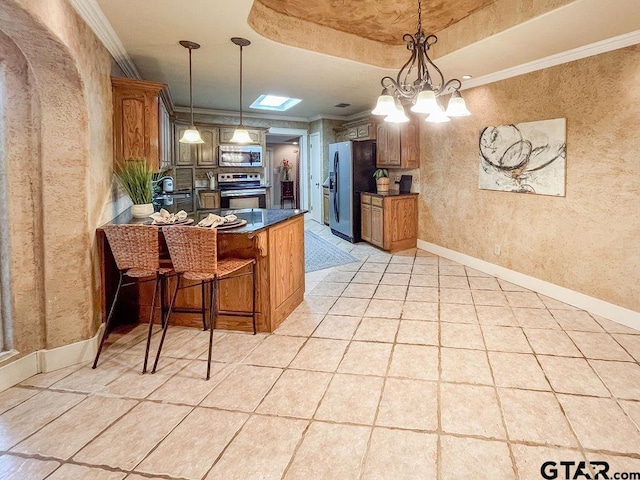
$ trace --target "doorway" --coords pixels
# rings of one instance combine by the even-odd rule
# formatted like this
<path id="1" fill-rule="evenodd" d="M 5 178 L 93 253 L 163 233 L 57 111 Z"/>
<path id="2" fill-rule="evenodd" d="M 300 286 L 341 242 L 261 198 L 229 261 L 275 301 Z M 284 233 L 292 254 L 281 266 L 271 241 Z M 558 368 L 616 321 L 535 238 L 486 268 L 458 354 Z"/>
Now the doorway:
<path id="1" fill-rule="evenodd" d="M 264 165 L 268 171 L 267 178 L 271 179 L 271 191 L 269 208 L 296 208 L 309 210 L 309 176 L 306 163 L 308 159 L 308 141 L 307 130 L 272 127 L 267 131 L 267 148 L 268 154 L 266 158 L 270 165 Z M 287 199 L 283 202 L 281 196 L 284 182 L 294 182 L 286 187 L 293 189 L 293 200 Z M 289 168 L 286 168 L 287 163 Z"/>
<path id="2" fill-rule="evenodd" d="M 318 223 L 322 223 L 322 187 L 324 179 L 322 177 L 322 153 L 320 139 L 320 133 L 316 132 L 309 136 L 309 153 L 310 191 L 310 206 L 311 218 Z"/>

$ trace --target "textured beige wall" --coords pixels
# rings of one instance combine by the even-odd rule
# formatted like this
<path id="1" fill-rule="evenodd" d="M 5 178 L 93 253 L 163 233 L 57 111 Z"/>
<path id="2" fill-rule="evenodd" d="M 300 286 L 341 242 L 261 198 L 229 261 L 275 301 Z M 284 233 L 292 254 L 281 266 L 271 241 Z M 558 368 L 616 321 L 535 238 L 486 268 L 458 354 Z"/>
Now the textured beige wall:
<path id="1" fill-rule="evenodd" d="M 506 80 L 464 92 L 467 105 L 474 115 L 436 126 L 424 124 L 421 128 L 421 184 L 419 237 L 424 240 L 640 312 L 640 134 L 640 45 L 626 48 Z M 567 156 L 566 197 L 553 197 L 478 190 L 478 133 L 483 126 L 534 121 L 561 117 L 567 118 Z M 494 244 L 501 244 L 501 256 L 494 256 Z"/>
<path id="2" fill-rule="evenodd" d="M 25 192 L 40 185 L 36 207 L 30 218 L 31 224 L 11 232 L 11 245 L 17 245 L 33 237 L 41 246 L 38 252 L 43 264 L 41 279 L 42 293 L 22 287 L 15 274 L 11 276 L 14 297 L 35 296 L 43 303 L 43 313 L 37 318 L 26 318 L 19 312 L 12 312 L 14 325 L 44 321 L 44 340 L 36 339 L 34 332 L 21 334 L 14 343 L 21 346 L 21 354 L 41 348 L 53 348 L 88 338 L 95 332 L 98 321 L 97 272 L 94 241 L 95 228 L 113 216 L 111 192 L 112 124 L 110 83 L 111 57 L 65 0 L 0 0 L 0 30 L 16 44 L 28 62 L 33 100 L 30 118 L 23 117 L 22 124 L 12 126 L 18 131 L 29 124 L 37 125 L 39 135 L 33 151 L 23 163 L 30 166 L 28 179 L 10 164 L 7 177 L 10 188 Z M 13 261 L 27 261 L 26 254 L 12 251 Z"/>

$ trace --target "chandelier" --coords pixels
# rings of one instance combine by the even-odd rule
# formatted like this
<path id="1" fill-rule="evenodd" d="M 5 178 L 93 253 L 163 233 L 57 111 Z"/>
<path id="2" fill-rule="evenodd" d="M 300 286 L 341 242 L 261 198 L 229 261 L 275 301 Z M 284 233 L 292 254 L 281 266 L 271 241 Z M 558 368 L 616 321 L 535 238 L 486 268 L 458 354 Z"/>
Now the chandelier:
<path id="1" fill-rule="evenodd" d="M 459 91 L 462 85 L 459 79 L 451 79 L 445 83 L 442 72 L 429 57 L 428 51 L 437 41 L 437 37 L 433 34 L 425 35 L 421 24 L 422 10 L 422 0 L 418 0 L 418 14 L 417 33 L 413 35 L 407 33 L 403 35 L 403 40 L 411 54 L 409 59 L 402 67 L 398 73 L 396 79 L 386 76 L 381 79 L 382 90 L 372 114 L 385 116 L 385 121 L 395 123 L 409 122 L 402 105 L 412 103 L 411 112 L 428 114 L 426 121 L 433 123 L 450 122 L 449 117 L 466 116 L 470 114 Z M 446 111 L 438 102 L 437 97 L 448 92 L 452 93 Z"/>

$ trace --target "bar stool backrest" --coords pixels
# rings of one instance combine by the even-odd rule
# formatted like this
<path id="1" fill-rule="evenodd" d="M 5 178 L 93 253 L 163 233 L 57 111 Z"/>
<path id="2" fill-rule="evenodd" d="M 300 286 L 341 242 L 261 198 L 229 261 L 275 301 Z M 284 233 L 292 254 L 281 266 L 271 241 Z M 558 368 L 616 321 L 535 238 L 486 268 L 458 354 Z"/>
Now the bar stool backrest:
<path id="1" fill-rule="evenodd" d="M 173 265 L 174 270 L 178 273 L 191 272 L 195 273 L 212 274 L 217 273 L 217 233 L 216 229 L 194 227 L 190 226 L 169 226 L 162 229 Z"/>
<path id="2" fill-rule="evenodd" d="M 153 272 L 159 270 L 159 232 L 157 227 L 141 225 L 108 225 L 103 228 L 106 235 L 118 269 L 122 271 L 132 269 L 136 269 Z"/>

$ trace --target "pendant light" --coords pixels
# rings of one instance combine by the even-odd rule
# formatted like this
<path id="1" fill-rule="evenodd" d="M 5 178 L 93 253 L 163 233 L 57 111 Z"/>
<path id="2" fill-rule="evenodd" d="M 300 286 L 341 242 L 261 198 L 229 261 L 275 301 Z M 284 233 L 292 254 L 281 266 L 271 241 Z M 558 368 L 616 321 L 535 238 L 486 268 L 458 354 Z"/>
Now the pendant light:
<path id="1" fill-rule="evenodd" d="M 184 131 L 182 138 L 180 138 L 179 142 L 189 144 L 200 144 L 204 143 L 197 128 L 194 126 L 193 113 L 193 93 L 192 70 L 192 49 L 200 49 L 200 45 L 194 42 L 182 40 L 178 43 L 189 50 L 189 77 L 190 99 L 190 108 L 191 120 L 190 127 Z"/>
<path id="2" fill-rule="evenodd" d="M 247 39 L 239 37 L 234 37 L 230 39 L 234 44 L 240 47 L 240 74 L 239 91 L 240 89 L 239 102 L 240 124 L 235 130 L 230 142 L 234 143 L 245 144 L 252 143 L 252 141 L 247 130 L 243 124 L 242 100 L 243 98 L 243 47 L 249 46 L 252 43 Z"/>

